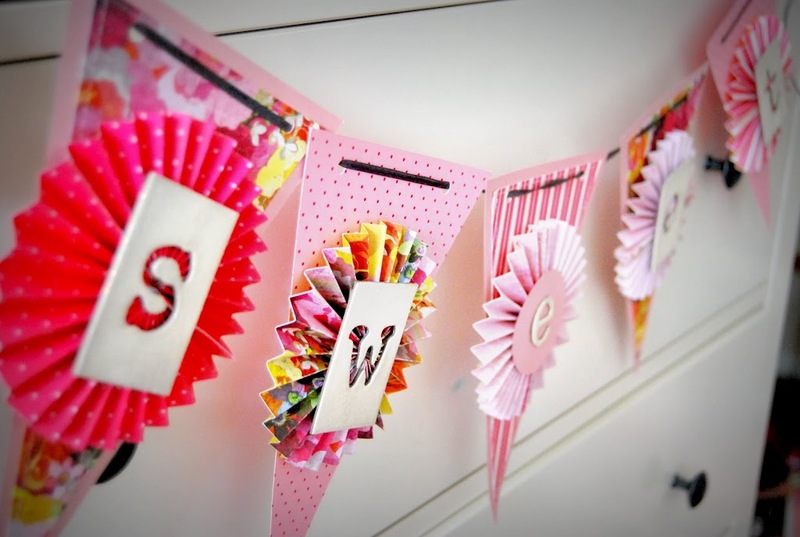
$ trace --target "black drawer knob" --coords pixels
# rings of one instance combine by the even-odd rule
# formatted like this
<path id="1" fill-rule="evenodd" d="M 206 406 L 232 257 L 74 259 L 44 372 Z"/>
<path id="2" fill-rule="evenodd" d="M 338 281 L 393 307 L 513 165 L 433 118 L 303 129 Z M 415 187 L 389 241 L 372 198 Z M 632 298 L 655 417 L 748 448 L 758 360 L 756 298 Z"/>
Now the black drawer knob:
<path id="1" fill-rule="evenodd" d="M 123 442 L 111 459 L 109 463 L 97 480 L 97 484 L 101 484 L 107 482 L 116 477 L 128 465 L 134 454 L 138 445 L 135 443 Z"/>
<path id="2" fill-rule="evenodd" d="M 678 488 L 687 490 L 689 504 L 691 508 L 694 508 L 702 502 L 707 488 L 707 480 L 705 472 L 700 472 L 691 480 L 687 480 L 676 474 L 673 478 L 672 484 L 672 488 Z"/>
<path id="3" fill-rule="evenodd" d="M 717 159 L 711 156 L 707 156 L 704 166 L 706 170 L 721 171 L 725 184 L 729 189 L 736 185 L 741 177 L 741 173 L 729 159 Z"/>

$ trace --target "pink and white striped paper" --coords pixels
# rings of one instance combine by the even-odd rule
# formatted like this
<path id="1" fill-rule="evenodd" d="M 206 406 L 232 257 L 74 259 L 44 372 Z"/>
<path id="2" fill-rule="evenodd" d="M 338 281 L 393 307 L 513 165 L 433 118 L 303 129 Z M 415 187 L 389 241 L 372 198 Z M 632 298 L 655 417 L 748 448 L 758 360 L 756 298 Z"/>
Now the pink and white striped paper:
<path id="1" fill-rule="evenodd" d="M 559 219 L 579 229 L 581 225 L 598 176 L 606 158 L 605 153 L 598 152 L 565 160 L 521 170 L 489 181 L 486 189 L 487 200 L 484 218 L 484 289 L 487 302 L 498 296 L 492 287 L 491 280 L 507 271 L 507 257 L 510 251 L 513 237 L 526 232 L 530 226 L 541 220 L 550 219 Z M 519 422 L 519 417 L 503 420 L 487 416 L 487 462 L 489 477 L 489 492 L 493 515 L 497 516 L 498 502 L 507 465 Z M 529 394 L 524 395 L 527 402 Z"/>
<path id="2" fill-rule="evenodd" d="M 764 48 L 758 42 L 766 43 L 765 39 L 760 38 L 752 31 L 750 39 L 755 39 L 754 43 L 742 42 L 745 33 L 760 17 L 774 17 L 776 9 L 774 0 L 737 0 L 711 37 L 706 46 L 709 68 L 721 99 L 730 117 L 726 124 L 731 136 L 727 143 L 728 148 L 731 152 L 731 159 L 741 171 L 745 172 L 754 192 L 755 197 L 767 223 L 771 223 L 769 164 L 767 158 L 775 148 L 771 140 L 766 143 L 761 139 L 760 133 L 758 105 L 743 114 L 740 106 L 734 105 L 731 96 L 731 84 L 742 85 L 734 79 L 733 70 L 738 69 L 742 59 L 747 63 L 753 63 L 747 59 L 748 54 L 754 59 L 760 56 Z M 748 119 L 751 115 L 756 121 L 749 130 L 743 128 L 740 121 L 735 121 L 732 112 L 736 112 L 740 118 Z M 789 66 L 788 44 L 781 45 L 787 71 Z M 744 52 L 747 47 L 755 49 L 756 55 L 752 51 Z"/>

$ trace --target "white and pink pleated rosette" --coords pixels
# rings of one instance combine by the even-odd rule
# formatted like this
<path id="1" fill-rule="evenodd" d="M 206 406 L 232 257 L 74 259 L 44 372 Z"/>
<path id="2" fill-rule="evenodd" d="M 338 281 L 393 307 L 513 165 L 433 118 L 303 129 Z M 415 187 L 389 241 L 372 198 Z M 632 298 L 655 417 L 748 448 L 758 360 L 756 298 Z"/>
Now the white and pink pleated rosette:
<path id="1" fill-rule="evenodd" d="M 729 134 L 726 144 L 730 152 L 730 159 L 742 171 L 747 173 L 758 172 L 767 164 L 777 145 L 780 133 L 779 128 L 765 132 L 763 128 L 764 124 L 759 104 L 759 91 L 757 79 L 758 64 L 773 43 L 777 43 L 777 53 L 779 60 L 781 77 L 772 81 L 783 93 L 790 80 L 792 63 L 788 36 L 781 21 L 775 15 L 763 15 L 758 17 L 744 29 L 731 60 L 727 82 L 723 95 L 723 106 L 728 116 L 725 126 Z"/>
<path id="2" fill-rule="evenodd" d="M 532 389 L 543 386 L 543 370 L 554 365 L 554 348 L 568 340 L 565 322 L 575 318 L 576 312 L 573 303 L 585 278 L 585 253 L 575 228 L 560 220 L 548 219 L 530 226 L 529 231 L 512 239 L 512 251 L 508 256 L 509 271 L 493 279 L 492 284 L 498 296 L 483 305 L 488 317 L 475 323 L 474 328 L 484 341 L 472 347 L 473 352 L 482 364 L 472 372 L 480 381 L 477 390 L 479 408 L 489 416 L 502 420 L 510 420 L 524 413 Z M 531 324 L 536 321 L 534 310 L 550 296 L 556 311 L 541 310 L 548 323 L 541 323 L 546 336 L 538 335 L 538 344 L 531 342 Z"/>
<path id="3" fill-rule="evenodd" d="M 642 180 L 631 187 L 635 195 L 628 198 L 626 203 L 628 211 L 621 216 L 624 227 L 618 234 L 620 242 L 614 253 L 617 260 L 615 280 L 623 296 L 631 300 L 641 300 L 652 295 L 664 278 L 674 254 L 674 247 L 661 253 L 661 261 L 654 265 L 653 256 L 659 254 L 656 250 L 657 234 L 662 232 L 659 226 L 659 211 L 677 212 L 675 226 L 670 233 L 680 233 L 684 218 L 683 210 L 690 201 L 690 192 L 676 193 L 674 199 L 662 201 L 665 186 L 672 175 L 680 169 L 686 174 L 689 161 L 696 156 L 692 137 L 686 131 L 676 130 L 670 132 L 656 144 L 656 149 L 648 154 L 648 164 L 642 168 Z M 661 219 L 669 222 L 669 214 L 662 214 Z"/>
<path id="4" fill-rule="evenodd" d="M 484 341 L 472 347 L 472 351 L 481 363 L 472 373 L 480 382 L 476 389 L 479 407 L 487 416 L 487 438 L 490 502 L 493 513 L 496 518 L 505 471 L 520 418 L 527 406 L 532 390 L 542 386 L 544 369 L 555 365 L 554 348 L 568 340 L 565 322 L 576 318 L 574 301 L 585 278 L 585 253 L 575 228 L 562 220 L 546 219 L 530 226 L 527 233 L 511 238 L 512 251 L 507 256 L 509 271 L 492 279 L 495 298 L 483 305 L 488 317 L 474 324 L 475 329 Z"/>

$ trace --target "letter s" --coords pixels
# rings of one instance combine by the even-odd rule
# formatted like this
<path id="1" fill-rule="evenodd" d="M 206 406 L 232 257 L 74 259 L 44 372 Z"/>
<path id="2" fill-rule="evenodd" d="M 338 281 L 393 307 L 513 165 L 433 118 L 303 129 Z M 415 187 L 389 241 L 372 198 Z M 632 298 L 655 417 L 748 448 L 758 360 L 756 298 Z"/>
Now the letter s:
<path id="1" fill-rule="evenodd" d="M 151 312 L 146 309 L 141 296 L 137 296 L 131 304 L 126 315 L 126 322 L 144 331 L 151 331 L 163 325 L 171 316 L 176 306 L 176 296 L 174 287 L 158 278 L 153 271 L 153 265 L 160 259 L 165 258 L 173 260 L 178 265 L 181 281 L 186 281 L 191 269 L 191 254 L 176 246 L 165 246 L 155 250 L 149 255 L 144 267 L 143 280 L 146 285 L 160 295 L 166 304 L 160 312 Z"/>

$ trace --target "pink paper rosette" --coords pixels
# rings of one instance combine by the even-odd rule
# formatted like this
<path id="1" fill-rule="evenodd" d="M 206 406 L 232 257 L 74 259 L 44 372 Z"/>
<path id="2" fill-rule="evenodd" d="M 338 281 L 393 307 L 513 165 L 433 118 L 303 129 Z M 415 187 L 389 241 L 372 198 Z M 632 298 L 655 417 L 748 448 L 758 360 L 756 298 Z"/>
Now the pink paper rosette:
<path id="1" fill-rule="evenodd" d="M 675 130 L 668 133 L 656 143 L 656 148 L 647 155 L 647 164 L 641 170 L 642 180 L 630 186 L 634 194 L 627 199 L 628 212 L 622 215 L 623 229 L 617 234 L 621 244 L 615 250 L 614 255 L 617 260 L 615 281 L 624 297 L 633 300 L 641 300 L 652 295 L 663 279 L 675 252 L 670 252 L 658 266 L 653 268 L 651 261 L 653 255 L 657 228 L 657 221 L 662 191 L 668 177 L 684 163 L 696 155 L 691 135 L 682 130 Z M 678 203 L 689 203 L 690 195 Z"/>
<path id="2" fill-rule="evenodd" d="M 263 423 L 271 432 L 273 446 L 285 461 L 301 469 L 318 470 L 322 464 L 337 465 L 343 453 L 351 452 L 357 438 L 373 438 L 373 426 L 315 434 L 310 432 L 329 362 L 336 342 L 352 285 L 357 281 L 400 283 L 413 283 L 418 285 L 375 424 L 382 428 L 382 414 L 392 412 L 386 395 L 407 389 L 403 369 L 421 362 L 415 342 L 430 335 L 420 322 L 436 309 L 427 297 L 435 285 L 429 276 L 436 264 L 426 256 L 426 244 L 419 239 L 416 231 L 391 222 L 382 222 L 375 224 L 362 224 L 361 232 L 344 234 L 341 247 L 322 249 L 325 265 L 305 270 L 304 275 L 312 289 L 290 297 L 293 320 L 275 328 L 284 352 L 268 361 L 267 366 L 275 386 L 260 395 L 273 417 Z M 354 359 L 351 368 L 351 381 L 358 372 Z M 360 335 L 354 333 L 350 337 L 356 345 Z"/>
<path id="3" fill-rule="evenodd" d="M 723 106 L 729 118 L 725 124 L 729 137 L 726 144 L 731 153 L 730 158 L 740 170 L 748 173 L 760 171 L 774 152 L 779 138 L 779 129 L 769 140 L 764 137 L 759 109 L 756 75 L 756 67 L 759 60 L 773 41 L 778 40 L 783 79 L 776 82 L 784 85 L 791 75 L 791 62 L 789 39 L 781 21 L 773 15 L 764 15 L 757 18 L 744 29 L 732 58 L 723 99 Z"/>
<path id="4" fill-rule="evenodd" d="M 513 251 L 508 254 L 509 271 L 492 279 L 492 285 L 498 297 L 483 305 L 488 317 L 474 324 L 475 329 L 484 341 L 472 347 L 472 351 L 481 363 L 472 373 L 480 381 L 477 390 L 479 408 L 489 416 L 498 420 L 511 420 L 518 417 L 525 411 L 532 389 L 543 385 L 543 370 L 555 364 L 553 347 L 569 340 L 564 321 L 576 318 L 576 312 L 573 303 L 585 278 L 585 255 L 575 228 L 562 220 L 548 219 L 530 226 L 528 232 L 512 239 Z M 517 352 L 531 350 L 520 346 L 515 340 L 526 303 L 538 284 L 550 273 L 558 274 L 563 283 L 563 295 L 556 305 L 558 317 L 553 324 L 552 345 L 545 350 L 543 359 L 521 370 Z"/>
<path id="5" fill-rule="evenodd" d="M 92 447 L 115 449 L 119 441 L 140 442 L 146 425 L 163 426 L 168 423 L 167 411 L 170 406 L 191 404 L 194 400 L 192 383 L 217 376 L 212 356 L 232 356 L 222 336 L 242 332 L 233 315 L 254 309 L 243 289 L 260 278 L 249 257 L 266 249 L 253 229 L 266 218 L 251 204 L 261 190 L 245 177 L 252 164 L 234 152 L 236 141 L 215 131 L 215 126 L 180 114 L 140 114 L 134 121 L 105 123 L 100 138 L 77 142 L 70 147 L 71 159 L 42 174 L 40 201 L 14 219 L 18 245 L 0 265 L 0 343 L 0 371 L 11 389 L 9 403 L 38 435 L 76 450 Z M 71 369 L 103 284 L 147 174 L 153 171 L 240 213 L 169 395 L 164 396 L 77 377 Z"/>

